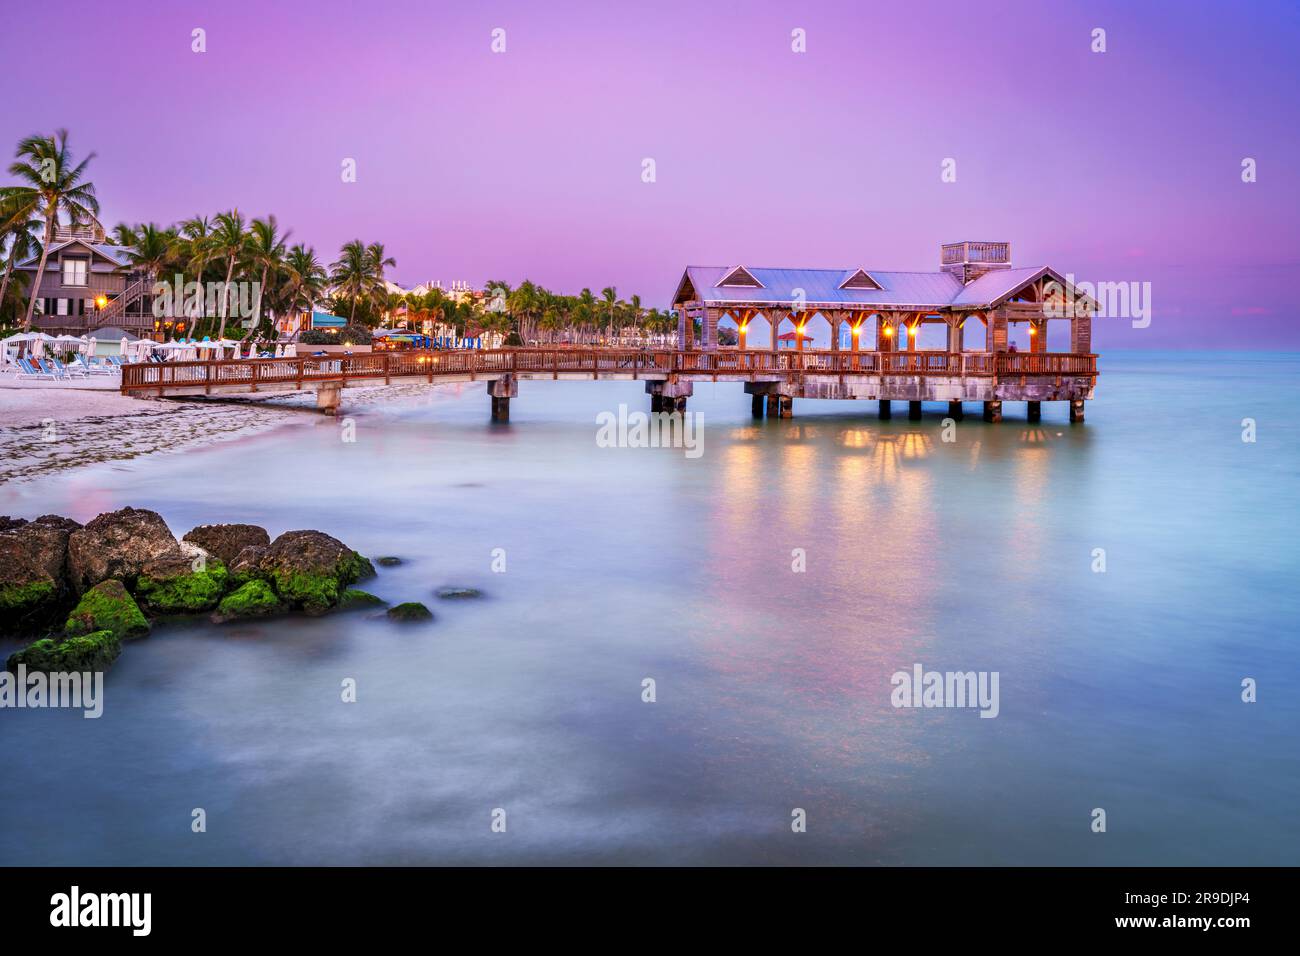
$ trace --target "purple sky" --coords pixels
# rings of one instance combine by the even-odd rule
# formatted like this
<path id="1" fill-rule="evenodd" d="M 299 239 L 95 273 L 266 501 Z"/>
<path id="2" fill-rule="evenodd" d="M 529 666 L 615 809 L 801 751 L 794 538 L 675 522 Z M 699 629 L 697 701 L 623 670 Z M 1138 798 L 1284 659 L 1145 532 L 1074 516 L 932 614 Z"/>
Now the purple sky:
<path id="1" fill-rule="evenodd" d="M 40 43 L 31 30 L 3 30 L 0 57 L 9 76 L 31 76 L 0 114 L 0 144 L 7 150 L 21 135 L 67 126 L 77 153 L 92 149 L 105 221 L 171 221 L 236 205 L 249 216 L 273 212 L 327 261 L 351 237 L 386 242 L 401 283 L 532 279 L 562 292 L 607 285 L 665 306 L 685 263 L 935 269 L 940 242 L 964 239 L 1010 240 L 1016 265 L 1049 264 L 1086 280 L 1151 282 L 1153 319 L 1144 331 L 1123 320 L 1099 321 L 1097 347 L 1297 347 L 1300 342 L 1292 301 L 1298 280 L 1296 156 L 1300 154 L 1295 66 L 1300 16 L 1290 2 L 1223 3 L 861 2 L 443 3 L 426 0 L 176 0 L 105 3 L 65 3 Z M 1092 28 L 1106 28 L 1108 52 L 1090 53 Z M 1241 182 L 1242 158 L 1257 159 L 1259 182 Z M 791 53 L 791 29 L 807 31 L 807 54 Z M 340 182 L 344 157 L 357 159 L 358 182 Z M 957 183 L 940 182 L 940 163 L 957 159 Z M 194 27 L 207 30 L 207 53 L 190 52 Z M 495 27 L 506 29 L 507 53 L 489 51 Z M 645 156 L 657 163 L 657 183 L 640 181 Z"/>

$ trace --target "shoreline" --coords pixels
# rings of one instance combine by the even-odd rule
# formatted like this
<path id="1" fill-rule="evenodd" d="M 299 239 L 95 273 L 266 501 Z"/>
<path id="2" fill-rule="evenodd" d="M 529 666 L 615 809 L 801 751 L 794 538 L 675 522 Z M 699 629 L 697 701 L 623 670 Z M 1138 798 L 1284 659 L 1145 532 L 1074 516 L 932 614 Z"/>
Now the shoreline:
<path id="1" fill-rule="evenodd" d="M 256 435 L 297 422 L 316 421 L 320 417 L 310 394 L 282 393 L 262 399 L 232 398 L 165 399 L 125 397 L 115 388 L 32 388 L 0 383 L 0 487 L 98 464 L 193 449 Z M 376 405 L 399 405 L 450 386 L 436 385 L 380 386 L 349 388 L 349 405 L 358 410 Z"/>

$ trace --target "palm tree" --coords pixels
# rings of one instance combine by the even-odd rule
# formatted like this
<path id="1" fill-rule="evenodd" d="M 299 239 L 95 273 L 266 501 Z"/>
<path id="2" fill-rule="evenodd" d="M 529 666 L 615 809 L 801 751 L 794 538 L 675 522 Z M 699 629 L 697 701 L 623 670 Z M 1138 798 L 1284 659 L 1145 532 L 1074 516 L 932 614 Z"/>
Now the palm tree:
<path id="1" fill-rule="evenodd" d="M 135 241 L 126 247 L 125 257 L 137 271 L 144 273 L 152 280 L 162 274 L 165 267 L 174 257 L 176 235 L 172 228 L 160 229 L 156 224 L 148 223 L 136 227 L 131 231 Z M 174 301 L 171 312 L 173 316 L 178 315 L 182 304 Z"/>
<path id="2" fill-rule="evenodd" d="M 108 235 L 112 244 L 120 246 L 129 247 L 135 245 L 137 240 L 137 235 L 134 228 L 126 223 L 118 223 Z"/>
<path id="3" fill-rule="evenodd" d="M 215 258 L 224 258 L 227 264 L 226 274 L 221 297 L 218 339 L 224 339 L 226 324 L 228 316 L 229 288 L 236 263 L 247 254 L 249 243 L 248 236 L 245 230 L 245 221 L 239 210 L 235 209 L 227 213 L 220 214 L 216 217 L 214 229 L 210 239 L 211 249 Z"/>
<path id="4" fill-rule="evenodd" d="M 42 226 L 41 221 L 22 214 L 20 201 L 15 200 L 0 201 L 0 250 L 7 244 L 9 250 L 6 258 L 3 276 L 0 280 L 0 303 L 4 302 L 10 285 L 14 266 L 39 254 L 40 250 L 39 234 Z"/>
<path id="5" fill-rule="evenodd" d="M 205 316 L 204 270 L 214 254 L 212 243 L 213 226 L 206 216 L 195 216 L 180 223 L 175 243 L 175 258 L 185 263 L 184 272 L 192 272 L 197 285 L 196 308 L 190 317 L 191 337 L 195 337 L 201 317 Z"/>
<path id="6" fill-rule="evenodd" d="M 310 310 L 316 301 L 320 299 L 324 292 L 328 281 L 328 275 L 317 258 L 314 249 L 298 243 L 288 251 L 285 262 L 286 270 L 286 281 L 284 289 L 284 300 L 286 312 L 291 313 L 301 310 Z"/>
<path id="7" fill-rule="evenodd" d="M 84 180 L 87 166 L 95 156 L 93 152 L 75 166 L 67 148 L 68 132 L 60 128 L 52 137 L 32 135 L 19 142 L 15 155 L 17 160 L 9 167 L 9 173 L 25 184 L 0 190 L 0 198 L 12 198 L 18 207 L 15 213 L 23 218 L 43 218 L 45 225 L 38 266 L 30 291 L 23 329 L 29 331 L 57 222 L 61 214 L 66 214 L 74 225 L 98 221 L 99 205 L 93 184 Z"/>
<path id="8" fill-rule="evenodd" d="M 254 219 L 251 224 L 247 252 L 249 262 L 255 268 L 260 267 L 260 278 L 254 311 L 253 332 L 254 337 L 260 328 L 262 303 L 267 285 L 268 276 L 283 270 L 286 258 L 286 241 L 291 234 L 289 230 L 283 235 L 279 235 L 277 219 L 274 215 L 269 215 L 264 219 Z"/>
<path id="9" fill-rule="evenodd" d="M 344 296 L 351 299 L 350 323 L 354 321 L 357 301 L 368 285 L 366 247 L 359 239 L 355 239 L 341 246 L 339 259 L 331 264 L 329 278 L 334 288 L 335 297 Z"/>

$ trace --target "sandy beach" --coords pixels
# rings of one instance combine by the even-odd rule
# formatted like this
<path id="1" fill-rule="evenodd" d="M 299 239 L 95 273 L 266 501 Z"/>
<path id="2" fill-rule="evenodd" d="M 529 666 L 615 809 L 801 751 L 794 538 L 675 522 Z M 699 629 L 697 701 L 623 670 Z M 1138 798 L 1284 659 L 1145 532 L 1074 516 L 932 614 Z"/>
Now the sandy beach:
<path id="1" fill-rule="evenodd" d="M 230 440 L 283 425 L 300 417 L 305 412 L 284 404 L 205 402 L 126 398 L 113 388 L 43 387 L 7 382 L 0 385 L 0 484 L 29 479 L 73 467 L 154 453 L 178 451 L 213 442 Z"/>
<path id="2" fill-rule="evenodd" d="M 317 419 L 312 393 L 281 393 L 261 399 L 187 400 L 124 397 L 115 387 L 96 382 L 54 386 L 0 380 L 0 485 L 90 464 L 184 450 L 213 442 L 229 441 L 279 427 Z M 348 388 L 345 409 L 429 400 L 436 391 L 455 391 L 464 386 L 406 385 Z"/>

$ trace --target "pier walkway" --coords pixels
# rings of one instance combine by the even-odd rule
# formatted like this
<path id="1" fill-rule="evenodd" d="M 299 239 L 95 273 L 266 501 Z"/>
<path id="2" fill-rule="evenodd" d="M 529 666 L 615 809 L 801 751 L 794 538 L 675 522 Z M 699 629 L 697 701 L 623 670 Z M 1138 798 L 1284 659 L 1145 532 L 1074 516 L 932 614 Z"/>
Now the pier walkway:
<path id="1" fill-rule="evenodd" d="M 882 417 L 889 417 L 891 401 L 908 401 L 910 415 L 919 418 L 921 401 L 948 401 L 953 414 L 961 416 L 961 402 L 983 402 L 985 420 L 999 421 L 1002 401 L 1027 401 L 1030 420 L 1038 418 L 1042 401 L 1069 401 L 1072 421 L 1083 421 L 1084 402 L 1091 397 L 1098 373 L 1096 354 L 1036 352 L 848 351 L 799 351 L 583 348 L 564 347 L 453 351 L 402 351 L 284 358 L 137 363 L 122 367 L 121 392 L 126 395 L 155 397 L 313 391 L 322 411 L 337 412 L 343 388 L 408 383 L 487 382 L 494 418 L 508 418 L 509 398 L 517 396 L 518 380 L 644 380 L 655 411 L 682 411 L 696 381 L 742 382 L 753 397 L 753 413 L 790 417 L 794 398 L 876 400 Z"/>

